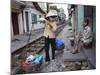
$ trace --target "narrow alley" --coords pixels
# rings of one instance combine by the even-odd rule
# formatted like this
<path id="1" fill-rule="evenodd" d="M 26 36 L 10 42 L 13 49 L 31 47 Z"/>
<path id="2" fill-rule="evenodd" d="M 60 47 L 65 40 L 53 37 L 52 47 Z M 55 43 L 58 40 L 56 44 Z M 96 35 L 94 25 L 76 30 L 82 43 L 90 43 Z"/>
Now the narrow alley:
<path id="1" fill-rule="evenodd" d="M 94 6 L 77 5 L 71 4 L 63 4 L 40 2 L 17 1 L 11 0 L 11 73 L 12 75 L 19 74 L 38 73 L 58 72 L 68 71 L 85 70 L 96 69 L 96 14 L 96 7 Z M 50 40 L 54 39 L 52 45 L 50 45 L 50 47 L 47 53 L 48 53 L 47 57 L 48 57 L 49 60 L 49 55 L 50 53 L 50 60 L 47 65 L 45 59 L 46 57 L 46 39 L 50 41 Z M 54 58 L 56 59 L 52 60 L 53 51 L 57 45 L 55 40 L 55 39 L 60 38 L 60 42 L 61 40 L 63 44 L 63 49 L 59 49 L 59 51 L 56 47 Z M 87 42 L 85 47 L 81 38 L 81 37 L 83 37 L 88 40 L 88 38 L 90 42 L 88 44 Z M 77 51 L 79 48 L 79 51 L 75 53 L 72 52 L 76 49 Z M 33 62 L 37 59 L 38 61 L 38 65 L 37 62 Z M 81 47 L 80 39 L 83 45 Z M 86 26 L 88 27 L 87 32 L 86 30 Z M 28 59 L 29 56 L 33 56 L 32 57 Z M 41 57 L 41 63 L 39 58 L 39 57 Z M 93 39 L 91 40 L 90 38 L 92 37 Z M 91 34 L 91 35 L 88 34 L 92 33 Z M 84 19 L 86 18 L 87 20 Z M 49 38 L 52 37 L 54 38 Z M 47 46 L 51 43 L 48 44 Z"/>

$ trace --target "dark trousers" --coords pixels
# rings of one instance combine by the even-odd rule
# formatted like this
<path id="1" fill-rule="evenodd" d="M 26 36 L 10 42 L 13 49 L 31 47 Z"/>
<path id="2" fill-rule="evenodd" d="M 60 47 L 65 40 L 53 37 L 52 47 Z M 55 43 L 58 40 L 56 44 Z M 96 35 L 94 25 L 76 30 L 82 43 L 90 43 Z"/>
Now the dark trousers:
<path id="1" fill-rule="evenodd" d="M 70 40 L 71 44 L 71 46 L 74 46 L 74 40 Z"/>
<path id="2" fill-rule="evenodd" d="M 51 47 L 52 51 L 51 49 L 52 53 L 52 59 L 55 59 L 55 38 L 45 38 L 45 54 L 46 58 L 45 56 L 45 61 L 50 61 L 49 52 L 50 45 L 51 43 Z"/>

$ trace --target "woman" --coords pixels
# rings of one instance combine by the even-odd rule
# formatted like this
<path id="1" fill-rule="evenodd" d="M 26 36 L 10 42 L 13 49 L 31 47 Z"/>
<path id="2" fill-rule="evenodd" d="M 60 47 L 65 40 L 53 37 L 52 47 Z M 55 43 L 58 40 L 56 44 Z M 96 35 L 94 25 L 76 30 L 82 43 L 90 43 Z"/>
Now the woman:
<path id="1" fill-rule="evenodd" d="M 75 53 L 79 52 L 82 47 L 87 47 L 92 44 L 92 38 L 93 40 L 91 29 L 89 25 L 89 20 L 88 19 L 84 19 L 83 26 L 82 24 L 83 28 L 83 32 L 80 34 L 78 35 L 80 35 L 79 40 L 77 44 L 78 46 L 77 45 L 73 53 Z"/>
<path id="2" fill-rule="evenodd" d="M 53 19 L 49 16 L 46 16 L 45 19 L 45 27 L 44 31 L 45 41 L 45 58 L 46 64 L 48 64 L 50 60 L 49 53 L 50 46 L 49 46 L 51 43 L 51 47 L 52 51 L 51 49 L 52 53 L 52 58 L 54 61 L 55 57 L 55 35 L 54 31 L 56 30 L 56 24 Z"/>

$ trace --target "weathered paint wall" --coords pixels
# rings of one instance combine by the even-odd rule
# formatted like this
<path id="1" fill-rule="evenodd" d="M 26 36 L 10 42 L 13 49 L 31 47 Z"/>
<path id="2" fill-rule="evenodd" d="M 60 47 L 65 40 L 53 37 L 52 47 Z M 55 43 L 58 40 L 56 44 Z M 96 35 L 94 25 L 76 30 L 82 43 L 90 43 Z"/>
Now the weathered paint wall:
<path id="1" fill-rule="evenodd" d="M 95 6 L 85 6 L 84 9 L 84 17 L 89 19 L 89 25 L 91 28 L 92 32 L 95 32 L 96 30 L 96 10 Z"/>
<path id="2" fill-rule="evenodd" d="M 78 8 L 78 32 L 82 32 L 83 30 L 82 24 L 84 19 L 84 6 L 82 5 L 80 5 L 76 8 Z"/>

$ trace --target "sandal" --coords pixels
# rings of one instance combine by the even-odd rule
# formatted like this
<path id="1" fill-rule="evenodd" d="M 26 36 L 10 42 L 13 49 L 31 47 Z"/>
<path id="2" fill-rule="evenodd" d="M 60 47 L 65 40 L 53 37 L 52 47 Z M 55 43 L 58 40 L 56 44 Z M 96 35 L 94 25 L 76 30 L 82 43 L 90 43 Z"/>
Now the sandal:
<path id="1" fill-rule="evenodd" d="M 79 51 L 77 50 L 75 51 L 70 52 L 73 54 L 79 53 Z"/>

